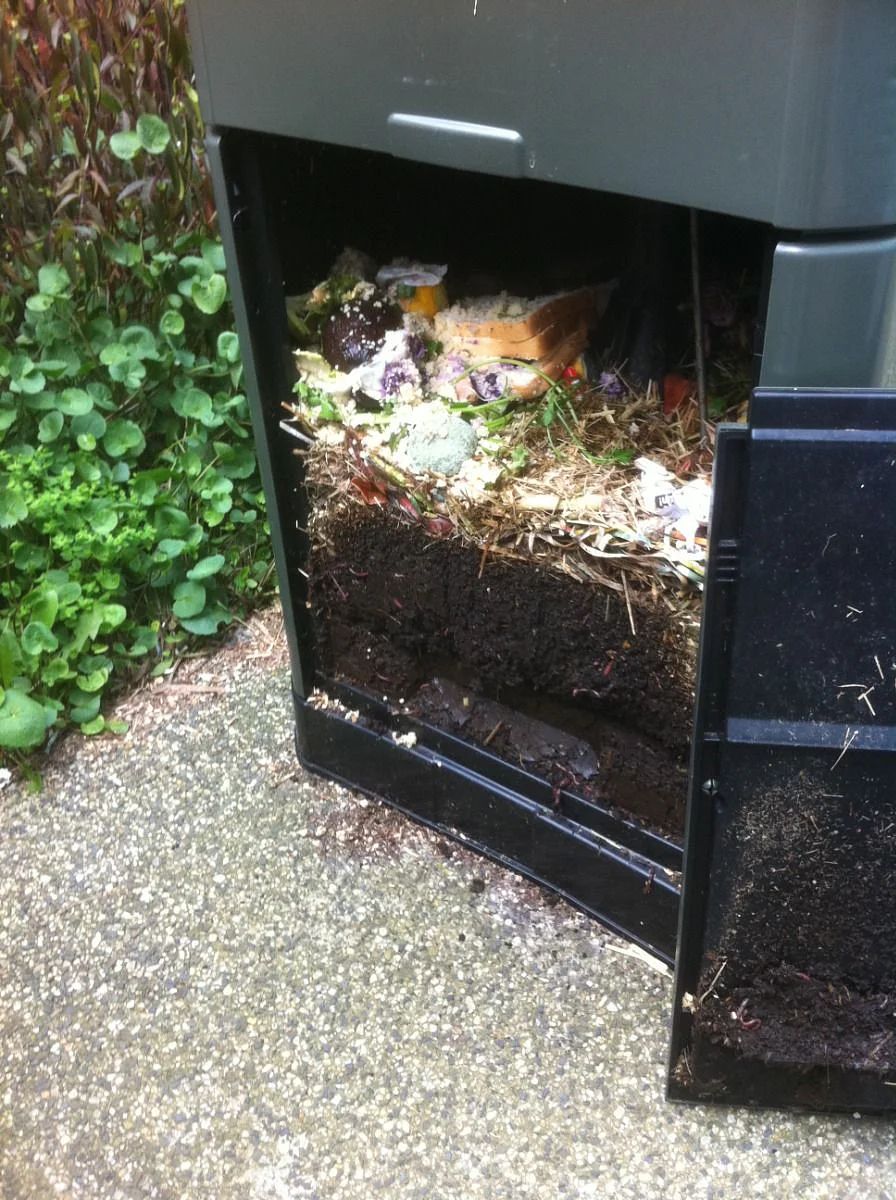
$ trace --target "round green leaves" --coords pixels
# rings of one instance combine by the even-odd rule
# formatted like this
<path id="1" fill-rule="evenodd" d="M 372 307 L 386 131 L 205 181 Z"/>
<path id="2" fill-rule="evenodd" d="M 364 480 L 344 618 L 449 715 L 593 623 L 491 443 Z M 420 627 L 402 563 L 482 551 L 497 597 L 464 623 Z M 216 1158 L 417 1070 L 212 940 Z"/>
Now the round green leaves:
<path id="1" fill-rule="evenodd" d="M 143 114 L 138 118 L 135 129 L 117 132 L 110 137 L 109 146 L 113 154 L 121 160 L 130 161 L 142 150 L 154 155 L 161 154 L 167 147 L 171 139 L 170 130 L 164 121 L 152 114 Z"/>
<path id="2" fill-rule="evenodd" d="M 15 750 L 25 750 L 33 748 L 43 742 L 47 724 L 45 711 L 42 705 L 24 693 L 16 689 L 6 689 L 0 707 L 0 747 Z"/>

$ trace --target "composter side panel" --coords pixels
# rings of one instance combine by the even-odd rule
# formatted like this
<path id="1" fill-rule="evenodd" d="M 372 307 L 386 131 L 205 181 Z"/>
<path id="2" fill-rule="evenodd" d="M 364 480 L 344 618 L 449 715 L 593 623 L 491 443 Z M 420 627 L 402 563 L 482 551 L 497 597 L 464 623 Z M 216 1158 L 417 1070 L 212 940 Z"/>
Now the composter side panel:
<path id="1" fill-rule="evenodd" d="M 890 882 L 896 847 L 896 646 L 892 616 L 896 571 L 889 516 L 896 506 L 896 397 L 882 393 L 758 394 L 741 466 L 740 533 L 735 572 L 726 576 L 718 521 L 709 570 L 708 618 L 726 588 L 729 629 L 701 674 L 679 950 L 671 1095 L 678 1098 L 879 1110 L 895 1108 L 896 1055 L 888 1049 L 896 1007 L 896 892 Z"/>
<path id="2" fill-rule="evenodd" d="M 303 551 L 303 535 L 297 527 L 297 516 L 305 502 L 298 485 L 301 469 L 296 461 L 285 456 L 282 438 L 278 438 L 279 400 L 286 399 L 281 380 L 289 378 L 288 349 L 282 275 L 261 196 L 258 164 L 249 142 L 235 134 L 210 132 L 206 144 L 240 345 L 259 467 L 267 504 L 267 515 L 282 601 L 286 612 L 303 611 L 305 598 L 295 556 Z M 306 621 L 300 629 L 294 620 L 285 621 L 295 693 L 303 696 L 312 676 Z"/>
<path id="3" fill-rule="evenodd" d="M 775 247 L 771 271 L 760 377 L 762 387 L 896 388 L 896 236 L 890 233 L 879 236 L 780 241 Z"/>

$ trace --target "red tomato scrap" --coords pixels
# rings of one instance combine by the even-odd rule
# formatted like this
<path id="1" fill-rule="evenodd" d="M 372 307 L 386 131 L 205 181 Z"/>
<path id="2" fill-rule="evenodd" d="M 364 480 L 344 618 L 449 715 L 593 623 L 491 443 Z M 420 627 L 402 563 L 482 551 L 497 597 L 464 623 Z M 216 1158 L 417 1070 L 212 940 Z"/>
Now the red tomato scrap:
<path id="1" fill-rule="evenodd" d="M 664 377 L 662 390 L 663 396 L 663 412 L 666 417 L 670 416 L 681 408 L 687 400 L 692 399 L 695 393 L 696 385 L 694 381 L 677 373 L 669 373 Z"/>

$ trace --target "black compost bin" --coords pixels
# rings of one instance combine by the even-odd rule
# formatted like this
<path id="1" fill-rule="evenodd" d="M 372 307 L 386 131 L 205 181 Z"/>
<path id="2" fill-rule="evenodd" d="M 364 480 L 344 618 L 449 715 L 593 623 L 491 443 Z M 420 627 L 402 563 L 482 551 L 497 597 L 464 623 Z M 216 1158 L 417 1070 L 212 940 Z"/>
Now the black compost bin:
<path id="1" fill-rule="evenodd" d="M 237 0 L 192 0 L 191 27 L 209 150 L 265 487 L 291 653 L 299 757 L 310 768 L 379 795 L 400 809 L 542 883 L 667 962 L 678 961 L 670 1092 L 675 1098 L 878 1109 L 896 1106 L 894 891 L 889 876 L 896 648 L 889 643 L 893 565 L 884 518 L 896 462 L 892 388 L 896 383 L 896 9 L 890 0 L 759 0 L 569 1 L 463 0 L 426 8 L 406 0 L 272 2 L 250 16 Z M 756 270 L 754 398 L 748 423 L 719 432 L 696 719 L 685 836 L 505 754 L 484 738 L 430 719 L 370 678 L 346 680 L 333 665 L 334 629 L 323 627 L 308 591 L 310 499 L 282 416 L 294 383 L 285 299 L 316 284 L 345 245 L 361 246 L 382 261 L 395 254 L 517 271 L 550 285 L 550 263 L 587 283 L 605 266 L 650 276 L 687 224 L 691 210 L 711 248 Z M 533 710 L 531 694 L 508 689 L 492 713 L 515 713 L 537 730 L 572 719 L 579 746 L 601 708 Z M 474 633 L 510 604 L 503 576 L 483 561 L 466 585 Z M 555 629 L 572 628 L 587 654 L 592 617 L 559 593 L 543 605 Z M 456 637 L 444 651 L 445 706 L 467 704 L 470 691 Z M 347 551 L 334 586 L 379 586 Z M 653 787 L 667 767 L 643 759 L 628 788 Z M 377 553 L 398 579 L 403 566 L 383 540 Z M 542 655 L 531 671 L 550 674 L 558 663 Z M 529 619 L 526 596 L 515 597 L 520 622 Z M 612 619 L 625 623 L 625 605 L 617 596 Z M 684 904 L 678 911 L 684 845 Z"/>

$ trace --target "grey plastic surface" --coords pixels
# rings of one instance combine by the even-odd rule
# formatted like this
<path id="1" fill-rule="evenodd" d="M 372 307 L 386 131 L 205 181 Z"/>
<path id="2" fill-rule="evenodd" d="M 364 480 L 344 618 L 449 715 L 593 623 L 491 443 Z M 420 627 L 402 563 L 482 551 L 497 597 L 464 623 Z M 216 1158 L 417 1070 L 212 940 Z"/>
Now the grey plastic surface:
<path id="1" fill-rule="evenodd" d="M 523 176 L 526 165 L 526 147 L 521 134 L 516 130 L 417 114 L 393 113 L 388 117 L 389 149 L 394 155 L 436 165 L 445 165 L 445 159 L 460 159 L 465 163 L 466 169 L 513 176 Z"/>
<path id="2" fill-rule="evenodd" d="M 896 388 L 896 235 L 851 240 L 777 243 L 773 261 L 760 378 L 763 387 L 801 387 Z"/>
<path id="3" fill-rule="evenodd" d="M 211 126 L 244 128 L 393 153 L 453 167 L 531 176 L 756 218 L 786 229 L 846 229 L 896 224 L 896 0 L 427 0 L 270 0 L 256 7 L 239 0 L 190 0 L 190 21 L 205 117 Z"/>

